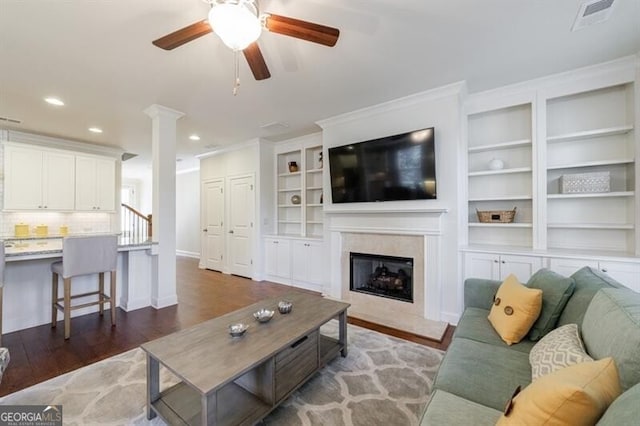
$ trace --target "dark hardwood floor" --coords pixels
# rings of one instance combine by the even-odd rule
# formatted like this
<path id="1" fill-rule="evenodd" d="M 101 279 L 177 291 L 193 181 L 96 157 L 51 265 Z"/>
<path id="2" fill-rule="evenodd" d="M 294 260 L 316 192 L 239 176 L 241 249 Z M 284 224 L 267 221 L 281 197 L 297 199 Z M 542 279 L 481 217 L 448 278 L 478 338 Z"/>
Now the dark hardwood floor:
<path id="1" fill-rule="evenodd" d="M 108 314 L 101 318 L 97 313 L 72 319 L 70 340 L 64 341 L 64 328 L 60 322 L 54 330 L 48 324 L 3 335 L 3 345 L 9 348 L 11 360 L 0 385 L 0 397 L 67 372 L 137 347 L 143 343 L 212 318 L 220 316 L 263 299 L 277 296 L 293 291 L 303 291 L 288 286 L 266 282 L 259 282 L 206 270 L 197 269 L 197 260 L 178 256 L 177 265 L 177 281 L 178 305 L 157 310 L 149 307 L 129 312 L 117 310 L 117 326 L 112 328 Z M 350 319 L 352 323 L 432 347 L 445 350 L 450 343 L 453 327 L 449 327 L 442 342 L 437 342 L 407 333 L 358 320 Z"/>

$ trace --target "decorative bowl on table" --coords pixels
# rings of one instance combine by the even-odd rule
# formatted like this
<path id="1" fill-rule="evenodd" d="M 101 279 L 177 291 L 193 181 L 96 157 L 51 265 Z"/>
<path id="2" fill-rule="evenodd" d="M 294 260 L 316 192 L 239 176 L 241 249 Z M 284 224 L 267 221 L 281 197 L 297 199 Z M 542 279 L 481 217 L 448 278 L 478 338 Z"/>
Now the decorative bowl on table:
<path id="1" fill-rule="evenodd" d="M 233 323 L 235 324 L 231 324 L 228 326 L 229 334 L 233 337 L 239 337 L 243 335 L 245 333 L 249 326 L 243 323 Z"/>
<path id="2" fill-rule="evenodd" d="M 281 314 L 287 314 L 291 312 L 293 306 L 292 302 L 285 300 L 283 300 L 278 303 L 278 309 Z"/>
<path id="3" fill-rule="evenodd" d="M 273 310 L 265 309 L 264 308 L 257 311 L 253 314 L 254 317 L 258 322 L 265 323 L 271 320 L 275 312 Z"/>

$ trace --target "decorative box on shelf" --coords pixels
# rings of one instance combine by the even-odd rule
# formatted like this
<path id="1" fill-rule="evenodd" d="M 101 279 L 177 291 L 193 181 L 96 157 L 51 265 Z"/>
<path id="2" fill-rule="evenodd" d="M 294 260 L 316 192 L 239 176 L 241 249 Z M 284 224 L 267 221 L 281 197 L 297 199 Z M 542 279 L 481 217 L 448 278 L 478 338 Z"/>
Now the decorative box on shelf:
<path id="1" fill-rule="evenodd" d="M 512 223 L 514 220 L 516 212 L 516 207 L 512 210 L 481 211 L 476 209 L 478 219 L 480 223 Z"/>
<path id="2" fill-rule="evenodd" d="M 583 193 L 591 193 L 610 192 L 610 172 L 606 171 L 607 172 L 596 172 L 573 174 L 567 174 L 560 176 L 559 182 L 560 184 L 560 191 L 562 194 Z"/>

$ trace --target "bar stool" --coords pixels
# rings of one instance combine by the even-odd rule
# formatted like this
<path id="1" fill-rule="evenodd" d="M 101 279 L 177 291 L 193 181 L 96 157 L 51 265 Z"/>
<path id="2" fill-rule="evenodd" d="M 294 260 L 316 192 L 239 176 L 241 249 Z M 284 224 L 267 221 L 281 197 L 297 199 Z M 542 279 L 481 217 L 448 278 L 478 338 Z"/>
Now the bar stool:
<path id="1" fill-rule="evenodd" d="M 65 340 L 70 338 L 70 314 L 72 310 L 95 305 L 100 305 L 99 313 L 103 316 L 105 303 L 110 303 L 112 326 L 115 326 L 116 304 L 117 237 L 113 235 L 106 236 L 70 237 L 63 238 L 63 261 L 56 262 L 51 265 L 52 275 L 52 327 L 55 328 L 57 324 L 57 311 L 62 310 L 64 314 Z M 90 274 L 99 274 L 99 287 L 97 291 L 74 295 L 71 295 L 71 278 Z M 72 306 L 70 299 L 98 295 L 98 301 L 90 302 Z M 104 290 L 104 276 L 105 272 L 110 272 L 110 295 L 105 295 Z M 58 276 L 62 276 L 64 283 L 64 297 L 58 298 Z"/>

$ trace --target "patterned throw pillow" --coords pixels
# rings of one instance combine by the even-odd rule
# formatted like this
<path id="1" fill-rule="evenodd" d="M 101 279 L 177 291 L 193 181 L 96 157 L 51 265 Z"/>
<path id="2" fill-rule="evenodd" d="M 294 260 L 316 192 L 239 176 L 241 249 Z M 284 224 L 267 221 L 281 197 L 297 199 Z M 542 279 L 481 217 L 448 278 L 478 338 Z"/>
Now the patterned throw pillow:
<path id="1" fill-rule="evenodd" d="M 569 366 L 580 363 L 593 360 L 586 352 L 576 324 L 567 324 L 556 329 L 550 332 L 541 339 L 531 350 L 529 356 L 532 372 L 532 382 L 540 377 Z"/>
<path id="2" fill-rule="evenodd" d="M 2 378 L 2 376 L 8 365 L 10 360 L 10 356 L 9 351 L 8 349 L 3 347 L 4 348 L 0 348 L 0 382 Z"/>

